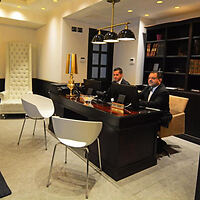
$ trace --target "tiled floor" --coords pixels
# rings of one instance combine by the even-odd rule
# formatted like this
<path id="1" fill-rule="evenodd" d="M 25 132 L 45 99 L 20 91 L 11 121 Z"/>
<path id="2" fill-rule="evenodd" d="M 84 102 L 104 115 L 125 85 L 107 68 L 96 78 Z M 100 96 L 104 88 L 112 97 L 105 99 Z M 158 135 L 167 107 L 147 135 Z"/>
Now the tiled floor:
<path id="1" fill-rule="evenodd" d="M 48 150 L 45 152 L 42 122 L 38 123 L 35 136 L 32 136 L 33 124 L 32 120 L 28 121 L 19 146 L 17 146 L 17 142 L 22 123 L 22 119 L 11 119 L 3 120 L 0 120 L 0 169 L 4 176 L 9 186 L 12 191 L 12 195 L 5 197 L 5 200 L 78 200 L 85 199 L 85 179 L 86 163 L 69 150 L 68 155 L 68 163 L 64 165 L 64 147 L 59 145 L 55 160 L 55 164 L 53 170 L 51 184 L 49 188 L 46 187 L 47 180 L 52 153 L 54 145 L 57 141 L 48 133 Z M 166 139 L 167 143 L 173 146 L 174 153 L 169 157 L 165 156 L 158 158 L 158 164 L 155 166 L 133 175 L 117 182 L 113 180 L 104 173 L 101 174 L 90 166 L 89 185 L 89 199 L 94 200 L 184 200 L 193 200 L 195 191 L 199 150 L 200 146 L 175 137 L 170 137 Z"/>

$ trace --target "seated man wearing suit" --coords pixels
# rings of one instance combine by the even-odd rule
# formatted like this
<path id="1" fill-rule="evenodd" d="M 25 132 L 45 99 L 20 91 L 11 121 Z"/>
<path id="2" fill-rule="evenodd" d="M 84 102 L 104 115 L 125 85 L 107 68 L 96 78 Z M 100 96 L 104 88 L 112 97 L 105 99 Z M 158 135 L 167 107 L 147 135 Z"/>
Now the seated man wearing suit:
<path id="1" fill-rule="evenodd" d="M 114 69 L 113 74 L 114 81 L 111 82 L 114 83 L 127 85 L 130 85 L 130 83 L 123 78 L 123 72 L 121 68 L 119 67 L 118 67 Z M 113 101 L 114 101 L 113 96 L 111 91 L 111 87 L 109 87 L 106 93 L 105 101 L 110 101 L 108 102 Z"/>
<path id="2" fill-rule="evenodd" d="M 123 77 L 123 73 L 122 69 L 118 67 L 119 68 L 115 68 L 113 73 L 113 77 L 114 79 L 113 83 L 123 84 L 128 85 L 130 85 L 128 81 L 126 81 Z"/>
<path id="3" fill-rule="evenodd" d="M 169 94 L 167 90 L 162 82 L 162 76 L 161 72 L 153 71 L 149 74 L 148 81 L 148 86 L 144 88 L 144 90 L 140 93 L 139 94 L 139 105 L 147 107 L 150 107 L 159 109 L 164 112 L 163 113 L 160 120 L 158 130 L 159 132 L 160 126 L 168 127 L 168 125 L 172 118 L 172 116 L 169 109 Z M 165 148 L 166 144 L 167 143 L 159 138 L 157 140 L 157 153 L 161 153 L 164 151 L 166 152 Z"/>
<path id="4" fill-rule="evenodd" d="M 139 105 L 147 107 L 150 107 L 159 109 L 164 112 L 161 118 L 160 125 L 165 126 L 163 127 L 168 127 L 168 125 L 172 117 L 171 113 L 169 111 L 169 94 L 167 90 L 162 82 L 162 76 L 161 72 L 153 71 L 149 74 L 148 81 L 148 86 L 144 88 L 144 89 L 139 95 Z"/>

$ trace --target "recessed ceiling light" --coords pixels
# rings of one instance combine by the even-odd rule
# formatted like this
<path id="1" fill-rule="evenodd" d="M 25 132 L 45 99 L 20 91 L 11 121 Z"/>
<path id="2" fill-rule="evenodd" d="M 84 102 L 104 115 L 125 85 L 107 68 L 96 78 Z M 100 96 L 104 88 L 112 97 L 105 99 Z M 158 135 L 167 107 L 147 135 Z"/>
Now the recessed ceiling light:
<path id="1" fill-rule="evenodd" d="M 21 8 L 20 4 L 19 6 L 18 4 L 17 8 Z"/>
<path id="2" fill-rule="evenodd" d="M 148 15 L 150 14 L 145 14 L 146 17 L 150 16 Z"/>
<path id="3" fill-rule="evenodd" d="M 132 10 L 128 10 L 129 13 L 132 13 L 134 11 Z"/>
<path id="4" fill-rule="evenodd" d="M 53 0 L 53 2 L 57 3 L 59 1 L 57 0 Z"/>
<path id="5" fill-rule="evenodd" d="M 47 9 L 43 7 L 40 9 L 45 10 Z"/>
<path id="6" fill-rule="evenodd" d="M 157 0 L 156 4 L 157 3 L 158 4 L 162 4 L 164 2 L 161 0 Z"/>
<path id="7" fill-rule="evenodd" d="M 181 8 L 178 6 L 173 7 L 176 9 L 177 9 Z"/>

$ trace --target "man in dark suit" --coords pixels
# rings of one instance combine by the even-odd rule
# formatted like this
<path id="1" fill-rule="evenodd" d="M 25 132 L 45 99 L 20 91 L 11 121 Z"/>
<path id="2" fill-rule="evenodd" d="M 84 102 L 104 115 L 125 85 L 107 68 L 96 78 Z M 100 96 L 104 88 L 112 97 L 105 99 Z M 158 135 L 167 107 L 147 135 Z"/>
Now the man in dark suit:
<path id="1" fill-rule="evenodd" d="M 150 107 L 159 109 L 162 111 L 162 115 L 160 119 L 158 130 L 159 132 L 160 126 L 168 127 L 168 125 L 172 118 L 172 116 L 169 109 L 169 94 L 167 90 L 162 82 L 162 76 L 161 72 L 153 71 L 149 74 L 148 81 L 148 86 L 140 93 L 139 94 L 139 105 L 147 107 Z M 157 153 L 162 153 L 163 151 L 167 153 L 168 155 L 168 153 L 165 148 L 167 144 L 166 143 L 165 141 L 161 140 L 162 139 L 158 137 L 157 140 Z"/>
<path id="2" fill-rule="evenodd" d="M 168 125 L 172 118 L 172 116 L 169 110 L 169 94 L 167 90 L 162 82 L 162 76 L 161 72 L 153 71 L 149 74 L 148 81 L 148 86 L 140 93 L 139 94 L 139 105 L 147 107 L 150 107 L 159 109 L 164 112 L 163 113 L 163 114 L 160 121 L 160 125 L 165 126 L 163 127 L 168 127 Z"/>
<path id="3" fill-rule="evenodd" d="M 114 81 L 111 82 L 113 83 L 122 84 L 126 85 L 130 85 L 130 83 L 123 78 L 123 70 L 119 67 L 115 68 L 113 71 L 113 75 Z M 114 100 L 114 97 L 111 90 L 111 87 L 109 87 L 106 93 L 105 101 L 109 101 L 109 102 Z M 116 98 L 115 100 L 117 100 Z"/>
<path id="4" fill-rule="evenodd" d="M 123 84 L 128 85 L 130 85 L 128 81 L 126 81 L 123 77 L 123 72 L 121 68 L 119 67 L 117 68 L 115 68 L 113 72 L 113 76 L 114 80 L 113 83 Z"/>

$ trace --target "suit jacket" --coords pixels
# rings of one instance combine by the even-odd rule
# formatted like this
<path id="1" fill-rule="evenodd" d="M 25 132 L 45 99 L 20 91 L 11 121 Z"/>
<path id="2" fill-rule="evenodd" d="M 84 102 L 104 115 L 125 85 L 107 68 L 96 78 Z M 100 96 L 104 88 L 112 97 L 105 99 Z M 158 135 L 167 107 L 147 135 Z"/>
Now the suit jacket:
<path id="1" fill-rule="evenodd" d="M 148 86 L 140 93 L 139 94 L 139 105 L 147 107 L 150 107 L 159 109 L 163 111 L 163 114 L 161 118 L 161 125 L 167 127 L 172 118 L 172 116 L 169 109 L 169 93 L 165 87 L 164 84 L 160 84 L 155 90 L 151 97 L 149 101 L 148 102 L 148 98 L 151 88 L 152 87 Z"/>
<path id="2" fill-rule="evenodd" d="M 122 79 L 121 84 L 128 85 L 130 85 L 130 83 L 123 78 Z M 118 83 L 115 81 L 113 81 L 113 83 Z"/>

